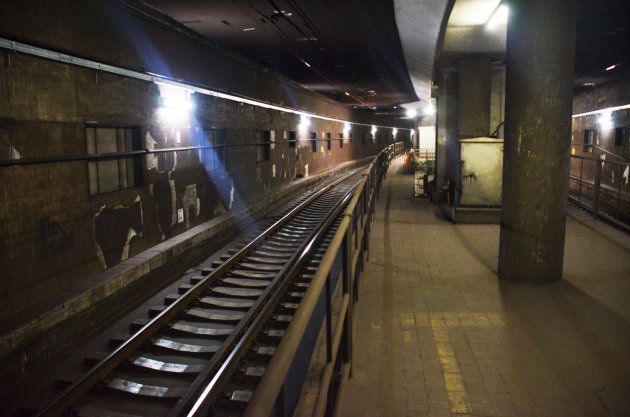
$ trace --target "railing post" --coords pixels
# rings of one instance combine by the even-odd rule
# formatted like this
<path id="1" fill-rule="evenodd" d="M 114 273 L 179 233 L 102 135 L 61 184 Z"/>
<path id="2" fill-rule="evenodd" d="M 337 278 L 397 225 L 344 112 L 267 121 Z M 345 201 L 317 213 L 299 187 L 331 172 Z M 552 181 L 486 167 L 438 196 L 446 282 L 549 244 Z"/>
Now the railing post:
<path id="1" fill-rule="evenodd" d="M 582 200 L 582 175 L 584 171 L 584 157 L 581 157 L 580 160 L 580 193 L 578 197 L 578 200 L 581 204 Z"/>
<path id="2" fill-rule="evenodd" d="M 597 160 L 596 165 L 596 173 L 594 187 L 594 194 L 593 215 L 593 219 L 597 219 L 599 209 L 600 189 L 601 184 L 602 166 L 602 162 Z"/>
<path id="3" fill-rule="evenodd" d="M 332 318 L 332 291 L 331 287 L 330 272 L 326 278 L 325 287 L 326 309 L 326 350 L 327 362 L 332 362 L 333 350 L 332 342 L 333 337 Z"/>
<path id="4" fill-rule="evenodd" d="M 352 325 L 354 297 L 354 277 L 352 265 L 351 231 L 350 226 L 346 232 L 346 234 L 342 250 L 343 268 L 343 279 L 344 295 L 348 293 L 349 301 L 344 325 L 345 327 L 345 334 L 343 350 L 343 362 L 349 364 L 349 374 L 352 378 L 352 331 L 353 325 Z"/>
<path id="5" fill-rule="evenodd" d="M 618 178 L 619 182 L 618 192 L 617 205 L 617 217 L 620 221 L 622 217 L 621 206 L 621 193 L 623 181 L 623 165 L 619 165 L 619 174 Z"/>

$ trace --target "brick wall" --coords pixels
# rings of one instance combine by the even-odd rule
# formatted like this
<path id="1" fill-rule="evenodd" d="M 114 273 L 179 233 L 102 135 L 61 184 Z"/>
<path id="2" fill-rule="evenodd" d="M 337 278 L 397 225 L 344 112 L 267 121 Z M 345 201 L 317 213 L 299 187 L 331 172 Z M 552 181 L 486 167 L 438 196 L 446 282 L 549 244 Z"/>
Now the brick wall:
<path id="1" fill-rule="evenodd" d="M 198 150 L 142 155 L 142 185 L 106 194 L 89 195 L 88 161 L 82 160 L 0 168 L 0 312 L 1 318 L 23 305 L 62 290 L 149 247 L 286 184 L 299 176 L 311 175 L 333 168 L 343 162 L 375 154 L 389 138 L 389 132 L 379 132 L 381 141 L 361 140 L 370 133 L 368 126 L 353 126 L 351 143 L 347 138 L 341 150 L 338 138 L 344 127 L 341 123 L 313 119 L 307 129 L 299 131 L 299 116 L 197 94 L 193 96 L 195 107 L 186 121 L 169 121 L 160 112 L 160 87 L 155 84 L 24 55 L 4 52 L 0 56 L 0 160 L 80 156 L 88 154 L 85 126 L 133 126 L 139 130 L 141 149 L 159 149 L 198 145 L 202 129 L 222 129 L 225 133 L 226 153 L 224 169 L 206 170 Z M 0 31 L 6 36 L 114 64 L 168 75 L 195 83 L 341 119 L 359 121 L 354 112 L 227 51 L 205 45 L 164 25 L 143 18 L 105 1 L 30 1 L 0 4 Z M 256 162 L 256 131 L 274 130 L 276 142 L 271 145 L 269 160 Z M 331 132 L 332 146 L 329 151 L 325 141 L 318 142 L 317 152 L 312 152 L 308 138 L 313 131 L 321 141 L 323 132 Z M 298 131 L 297 146 L 291 149 L 284 139 L 283 131 Z M 390 120 L 371 120 L 361 116 L 362 122 L 385 124 Z M 408 130 L 399 130 L 399 139 L 408 139 Z"/>

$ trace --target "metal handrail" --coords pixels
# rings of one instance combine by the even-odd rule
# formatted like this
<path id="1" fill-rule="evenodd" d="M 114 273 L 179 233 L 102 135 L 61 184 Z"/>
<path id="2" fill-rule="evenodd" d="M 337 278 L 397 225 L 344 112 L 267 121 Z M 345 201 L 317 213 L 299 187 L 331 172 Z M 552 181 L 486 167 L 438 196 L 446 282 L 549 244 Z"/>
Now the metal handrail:
<path id="1" fill-rule="evenodd" d="M 123 159 L 146 155 L 177 152 L 182 152 L 215 149 L 223 149 L 237 147 L 248 147 L 265 146 L 287 144 L 298 144 L 311 141 L 322 142 L 328 141 L 330 139 L 318 139 L 298 138 L 294 141 L 284 140 L 278 140 L 271 142 L 262 143 L 258 142 L 236 143 L 217 145 L 199 145 L 150 149 L 147 148 L 130 151 L 93 154 L 71 155 L 52 156 L 35 158 L 7 159 L 0 160 L 0 168 L 32 165 L 61 163 L 82 161 L 95 162 L 99 161 Z"/>
<path id="2" fill-rule="evenodd" d="M 273 357 L 267 367 L 243 415 L 245 417 L 266 417 L 272 412 L 289 370 L 324 287 L 329 279 L 331 270 L 341 248 L 344 254 L 343 279 L 344 294 L 333 337 L 327 363 L 324 369 L 323 385 L 320 389 L 315 408 L 315 416 L 322 415 L 326 409 L 328 398 L 328 391 L 333 373 L 333 369 L 339 349 L 343 331 L 345 326 L 348 356 L 345 361 L 350 364 L 351 358 L 351 315 L 354 278 L 356 274 L 356 265 L 352 254 L 354 245 L 351 244 L 353 216 L 358 207 L 367 208 L 365 214 L 369 217 L 373 208 L 373 200 L 378 194 L 378 189 L 392 157 L 400 151 L 400 145 L 391 145 L 380 153 L 370 165 L 369 172 L 362 180 L 344 213 L 341 222 L 326 251 L 318 268 Z M 367 233 L 364 233 L 359 251 L 367 250 Z M 369 218 L 361 225 L 361 229 L 368 228 Z M 358 204 L 363 197 L 364 205 Z"/>
<path id="3" fill-rule="evenodd" d="M 270 226 L 257 237 L 233 255 L 216 269 L 161 312 L 112 352 L 95 365 L 77 381 L 63 391 L 57 398 L 38 413 L 35 417 L 48 417 L 61 415 L 65 409 L 73 404 L 103 379 L 114 369 L 151 337 L 155 333 L 178 314 L 190 303 L 197 299 L 208 286 L 243 258 L 262 240 L 282 226 L 318 197 L 355 173 L 352 171 L 333 182 L 323 187 Z"/>
<path id="4" fill-rule="evenodd" d="M 630 209 L 627 204 L 628 184 L 624 185 L 623 174 L 629 164 L 614 161 L 591 158 L 580 155 L 571 155 L 571 160 L 579 161 L 579 168 L 571 165 L 569 176 L 569 191 L 568 200 L 593 214 L 594 219 L 601 218 L 626 230 L 630 230 L 628 222 L 630 215 Z M 617 179 L 612 186 L 604 183 L 605 177 L 604 165 L 609 166 Z M 585 161 L 591 165 L 590 174 L 584 172 Z M 616 199 L 616 205 L 610 203 L 612 199 Z M 572 189 L 572 184 L 577 184 L 577 189 Z M 592 197 L 588 191 L 589 186 L 592 190 Z M 584 194 L 585 184 L 587 190 Z"/>

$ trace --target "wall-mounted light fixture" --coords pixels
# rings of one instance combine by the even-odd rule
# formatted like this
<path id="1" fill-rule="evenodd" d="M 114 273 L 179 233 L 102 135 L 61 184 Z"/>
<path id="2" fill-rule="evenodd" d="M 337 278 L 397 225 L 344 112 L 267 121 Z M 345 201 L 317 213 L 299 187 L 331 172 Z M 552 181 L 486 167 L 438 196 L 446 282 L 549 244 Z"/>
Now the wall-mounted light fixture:
<path id="1" fill-rule="evenodd" d="M 609 130 L 613 127 L 612 112 L 610 111 L 606 111 L 608 112 L 601 113 L 597 120 L 598 124 L 599 124 L 601 129 L 604 130 Z"/>
<path id="2" fill-rule="evenodd" d="M 405 114 L 407 118 L 415 118 L 417 115 L 417 111 L 414 109 L 410 109 L 406 110 Z"/>
<path id="3" fill-rule="evenodd" d="M 307 131 L 311 124 L 310 116 L 309 118 L 306 114 L 301 114 L 300 117 L 300 122 L 298 126 L 299 131 L 302 136 Z"/>
<path id="4" fill-rule="evenodd" d="M 392 134 L 395 139 L 398 133 L 398 129 L 397 128 L 393 128 L 392 133 Z"/>
<path id="5" fill-rule="evenodd" d="M 194 91 L 180 86 L 161 82 L 156 82 L 160 92 L 158 111 L 162 120 L 169 123 L 181 124 L 187 122 L 189 118 L 189 114 L 193 111 L 195 107 L 192 98 Z"/>
<path id="6" fill-rule="evenodd" d="M 372 125 L 371 128 L 371 134 L 374 135 L 375 135 L 377 131 L 377 127 L 374 125 Z"/>
<path id="7" fill-rule="evenodd" d="M 350 123 L 346 123 L 348 122 L 344 123 L 343 132 L 344 137 L 347 137 L 351 129 L 351 127 Z"/>

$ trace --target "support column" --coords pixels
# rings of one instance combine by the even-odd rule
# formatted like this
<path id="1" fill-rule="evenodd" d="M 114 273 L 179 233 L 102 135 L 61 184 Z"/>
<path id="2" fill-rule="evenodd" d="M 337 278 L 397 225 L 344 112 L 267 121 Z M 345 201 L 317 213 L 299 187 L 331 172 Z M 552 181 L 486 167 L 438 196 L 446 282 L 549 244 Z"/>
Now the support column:
<path id="1" fill-rule="evenodd" d="M 506 60 L 506 118 L 502 208 L 498 275 L 501 279 L 515 282 L 537 284 L 556 282 L 562 279 L 569 167 L 576 22 L 576 0 L 510 0 Z"/>
<path id="2" fill-rule="evenodd" d="M 436 115 L 437 129 L 436 164 L 437 190 L 441 189 L 446 183 L 446 179 L 455 179 L 457 174 L 455 161 L 459 159 L 457 143 L 457 73 L 455 69 L 447 68 L 439 69 L 438 77 L 437 116 Z"/>
<path id="3" fill-rule="evenodd" d="M 458 111 L 459 113 L 458 134 L 460 138 L 471 137 L 481 137 L 490 135 L 489 134 L 491 83 L 491 66 L 489 58 L 478 58 L 474 59 L 460 59 L 458 62 L 459 85 L 458 98 Z"/>

